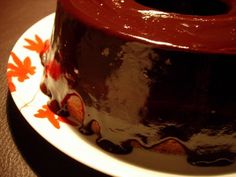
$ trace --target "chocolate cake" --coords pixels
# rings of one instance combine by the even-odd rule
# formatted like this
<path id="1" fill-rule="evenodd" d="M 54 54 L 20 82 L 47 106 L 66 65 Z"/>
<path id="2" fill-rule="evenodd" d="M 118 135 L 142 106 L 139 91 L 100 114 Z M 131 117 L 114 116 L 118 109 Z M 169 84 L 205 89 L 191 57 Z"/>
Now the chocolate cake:
<path id="1" fill-rule="evenodd" d="M 51 97 L 50 107 L 58 114 L 75 117 L 81 124 L 80 131 L 85 134 L 97 134 L 97 144 L 104 149 L 114 153 L 123 154 L 131 152 L 134 147 L 140 147 L 162 153 L 185 154 L 190 164 L 203 166 L 226 165 L 233 163 L 236 155 L 236 31 L 236 1 L 230 0 L 214 0 L 210 1 L 196 0 L 174 0 L 157 1 L 145 0 L 58 0 L 54 28 L 49 51 L 42 58 L 42 63 L 45 67 L 44 79 L 41 87 L 43 91 Z"/>

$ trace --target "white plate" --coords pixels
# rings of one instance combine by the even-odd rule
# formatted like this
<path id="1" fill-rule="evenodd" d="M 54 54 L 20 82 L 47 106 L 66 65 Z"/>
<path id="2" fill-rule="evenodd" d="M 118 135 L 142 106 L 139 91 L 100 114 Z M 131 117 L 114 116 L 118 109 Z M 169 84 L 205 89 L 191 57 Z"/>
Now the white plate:
<path id="1" fill-rule="evenodd" d="M 69 156 L 86 165 L 102 172 L 113 176 L 132 177 L 154 177 L 189 176 L 207 176 L 212 175 L 217 176 L 232 177 L 236 175 L 236 164 L 224 167 L 198 167 L 189 165 L 186 161 L 186 157 L 182 156 L 166 155 L 146 151 L 139 149 L 135 149 L 130 155 L 117 155 L 111 154 L 100 149 L 95 143 L 95 137 L 88 137 L 79 133 L 77 127 L 63 122 L 64 119 L 57 116 L 51 112 L 47 112 L 47 115 L 51 113 L 51 119 L 46 118 L 40 118 L 39 111 L 41 109 L 41 117 L 45 110 L 43 107 L 47 102 L 49 98 L 42 93 L 39 88 L 43 71 L 43 67 L 42 67 L 37 49 L 43 46 L 38 45 L 34 45 L 37 40 L 35 35 L 39 36 L 42 41 L 49 39 L 53 28 L 54 14 L 51 14 L 38 22 L 28 29 L 19 39 L 16 43 L 9 58 L 7 74 L 9 87 L 11 91 L 11 94 L 18 108 L 28 122 L 40 135 L 57 148 Z M 37 46 L 30 50 L 28 46 L 33 42 L 30 47 Z M 54 121 L 54 125 L 50 123 Z M 37 43 L 40 43 L 39 38 Z"/>

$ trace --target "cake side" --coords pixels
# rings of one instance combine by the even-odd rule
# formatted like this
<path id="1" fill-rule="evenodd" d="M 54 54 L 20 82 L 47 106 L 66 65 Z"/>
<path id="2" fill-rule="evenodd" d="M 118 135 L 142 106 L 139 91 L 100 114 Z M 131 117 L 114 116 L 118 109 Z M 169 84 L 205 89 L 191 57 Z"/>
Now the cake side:
<path id="1" fill-rule="evenodd" d="M 187 155 L 190 163 L 209 166 L 231 164 L 234 160 L 236 151 L 235 132 L 236 122 L 234 110 L 236 98 L 235 87 L 233 83 L 236 63 L 234 55 L 198 54 L 194 53 L 163 50 L 150 45 L 111 34 L 80 21 L 64 10 L 59 2 L 57 10 L 54 31 L 51 42 L 51 47 L 47 55 L 43 57 L 42 62 L 45 67 L 44 89 L 47 94 L 51 97 L 55 112 L 66 115 L 70 114 L 81 122 L 80 131 L 86 134 L 96 133 L 98 136 L 97 143 L 106 150 L 116 153 L 127 153 L 131 151 L 133 146 L 137 146 L 162 152 L 174 153 Z"/>

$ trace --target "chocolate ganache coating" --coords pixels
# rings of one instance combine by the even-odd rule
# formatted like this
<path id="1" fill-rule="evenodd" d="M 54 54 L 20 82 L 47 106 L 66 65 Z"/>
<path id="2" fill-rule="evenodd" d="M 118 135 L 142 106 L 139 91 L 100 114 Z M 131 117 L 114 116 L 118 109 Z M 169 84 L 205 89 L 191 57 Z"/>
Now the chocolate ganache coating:
<path id="1" fill-rule="evenodd" d="M 80 128 L 81 132 L 89 134 L 91 122 L 95 120 L 99 123 L 100 130 L 97 143 L 106 150 L 117 153 L 127 153 L 132 150 L 131 141 L 136 141 L 145 148 L 149 149 L 166 141 L 173 140 L 179 143 L 185 150 L 190 164 L 207 166 L 218 165 L 227 165 L 233 163 L 236 155 L 236 68 L 236 31 L 235 8 L 224 14 L 212 16 L 204 16 L 184 15 L 159 11 L 142 5 L 132 0 L 109 1 L 59 0 L 57 8 L 55 22 L 51 43 L 51 48 L 42 61 L 46 68 L 44 82 L 52 99 L 57 101 L 62 110 L 66 108 L 65 99 L 74 94 L 79 95 L 83 101 L 85 112 L 83 122 Z M 235 1 L 227 0 L 229 4 L 234 5 Z"/>

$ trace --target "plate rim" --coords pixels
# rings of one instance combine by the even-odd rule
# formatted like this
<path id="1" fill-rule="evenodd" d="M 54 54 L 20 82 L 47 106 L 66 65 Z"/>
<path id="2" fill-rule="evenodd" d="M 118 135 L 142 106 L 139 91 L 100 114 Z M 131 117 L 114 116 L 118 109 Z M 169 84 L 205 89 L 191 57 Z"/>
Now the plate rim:
<path id="1" fill-rule="evenodd" d="M 80 143 L 87 143 L 82 145 L 80 151 L 87 150 L 86 148 L 91 147 L 90 152 L 97 157 L 93 160 L 86 159 L 86 155 L 82 155 L 78 153 L 80 157 L 72 152 L 68 152 L 68 150 L 64 148 L 69 146 L 62 146 L 60 143 L 59 145 L 57 140 L 51 136 L 45 135 L 45 132 L 40 129 L 35 127 L 34 123 L 29 119 L 30 115 L 24 111 L 24 107 L 22 107 L 21 103 L 15 93 L 10 92 L 14 102 L 24 118 L 37 133 L 43 138 L 55 147 L 65 154 L 79 162 L 80 162 L 89 167 L 106 174 L 114 176 L 131 177 L 129 176 L 136 177 L 142 177 L 148 174 L 149 177 L 159 176 L 160 177 L 170 177 L 185 176 L 185 174 L 173 174 L 154 170 L 145 168 L 128 163 L 117 159 L 113 157 L 101 150 L 90 145 L 85 141 L 80 138 L 77 138 L 78 140 L 80 139 Z M 28 34 L 30 34 L 39 26 L 45 23 L 50 23 L 51 31 L 53 27 L 53 21 L 55 17 L 55 12 L 45 17 L 35 23 L 30 27 L 19 37 L 11 51 L 20 50 L 17 48 L 22 48 L 22 42 Z M 226 174 L 214 175 L 221 177 L 233 177 L 236 173 L 228 173 Z M 74 131 L 66 125 L 63 126 L 63 131 Z M 104 159 L 101 161 L 100 157 L 106 157 L 107 160 L 104 161 Z M 8 63 L 12 61 L 11 56 L 9 56 Z M 99 159 L 99 163 L 95 162 Z M 107 166 L 105 165 L 109 165 L 109 169 Z M 45 99 L 47 97 L 45 94 Z M 39 82 L 38 87 L 39 91 L 39 89 Z M 31 54 L 35 56 L 35 54 Z M 41 75 L 42 77 L 42 72 Z M 9 83 L 8 86 L 9 88 Z M 65 144 L 67 143 L 62 143 Z M 191 175 L 186 175 L 189 176 Z M 199 175 L 202 176 L 204 175 Z"/>

